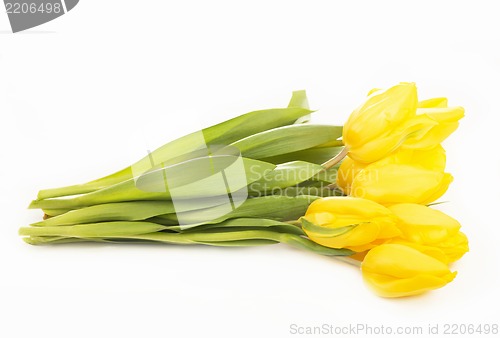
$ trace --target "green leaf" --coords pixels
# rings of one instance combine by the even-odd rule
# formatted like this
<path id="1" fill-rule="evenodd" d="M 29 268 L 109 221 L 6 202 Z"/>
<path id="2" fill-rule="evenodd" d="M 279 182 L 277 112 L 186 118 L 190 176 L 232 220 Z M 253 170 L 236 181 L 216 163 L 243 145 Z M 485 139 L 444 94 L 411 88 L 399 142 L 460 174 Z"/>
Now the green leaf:
<path id="1" fill-rule="evenodd" d="M 38 199 L 43 199 L 88 193 L 111 186 L 130 179 L 134 178 L 134 169 L 141 168 L 150 168 L 152 162 L 153 166 L 164 163 L 172 164 L 172 159 L 178 158 L 178 162 L 187 160 L 186 154 L 194 155 L 200 149 L 209 148 L 213 146 L 224 146 L 254 134 L 267 130 L 292 124 L 301 117 L 312 113 L 309 109 L 298 106 L 294 107 L 259 110 L 245 114 L 190 134 L 165 144 L 130 166 L 108 176 L 83 184 L 53 189 L 41 190 L 38 195 Z"/>
<path id="2" fill-rule="evenodd" d="M 272 219 L 280 221 L 295 220 L 304 215 L 307 208 L 317 197 L 307 196 L 290 197 L 284 196 L 265 196 L 263 197 L 253 198 L 249 199 L 232 211 L 224 213 L 227 209 L 227 205 L 223 205 L 199 210 L 190 211 L 173 215 L 164 215 L 158 217 L 174 220 L 178 218 L 182 219 L 183 223 L 183 229 L 206 224 L 216 224 L 232 218 L 259 218 Z"/>
<path id="3" fill-rule="evenodd" d="M 268 229 L 273 231 L 291 233 L 299 235 L 306 235 L 301 228 L 292 224 L 269 219 L 257 218 L 234 218 L 218 223 L 202 225 L 197 227 L 185 229 L 188 231 L 195 231 L 199 232 L 216 231 L 226 231 L 228 230 L 233 231 L 236 229 L 245 230 Z M 181 231 L 180 226 L 178 231 Z"/>
<path id="4" fill-rule="evenodd" d="M 344 249 L 337 249 L 325 247 L 313 242 L 307 238 L 298 235 L 261 230 L 254 230 L 250 231 L 239 231 L 220 233 L 184 233 L 172 234 L 161 232 L 139 235 L 130 238 L 149 240 L 177 244 L 200 244 L 220 246 L 224 246 L 224 243 L 240 241 L 241 246 L 245 246 L 245 241 L 250 240 L 264 240 L 285 243 L 300 249 L 304 249 L 318 254 L 330 256 L 344 256 L 353 254 L 352 250 Z"/>
<path id="5" fill-rule="evenodd" d="M 316 164 L 321 164 L 336 156 L 336 155 L 342 151 L 343 147 L 341 146 L 335 146 L 333 147 L 315 147 L 293 152 L 288 153 L 271 157 L 262 158 L 261 160 L 271 163 L 277 164 L 284 163 L 292 161 L 303 161 Z M 342 141 L 337 141 L 340 143 Z"/>
<path id="6" fill-rule="evenodd" d="M 22 227 L 19 231 L 19 235 L 24 236 L 50 236 L 79 237 L 87 238 L 95 237 L 122 236 L 126 237 L 146 233 L 150 233 L 160 231 L 165 229 L 165 227 L 158 224 L 147 222 L 130 222 L 116 221 L 114 222 L 107 222 L 83 224 L 68 226 L 42 227 Z"/>
<path id="7" fill-rule="evenodd" d="M 288 187 L 294 186 L 309 179 L 321 171 L 323 167 L 311 163 L 300 161 L 291 162 L 280 164 L 272 171 L 268 173 L 261 179 L 250 184 L 248 190 L 255 195 L 263 195 L 271 193 L 276 193 L 276 191 Z"/>
<path id="8" fill-rule="evenodd" d="M 310 181 L 318 181 L 327 182 L 331 184 L 335 183 L 337 178 L 338 170 L 340 164 L 338 164 L 326 170 L 321 171 L 312 177 Z"/>
<path id="9" fill-rule="evenodd" d="M 158 215 L 176 212 L 172 201 L 136 201 L 134 202 L 106 203 L 69 211 L 63 214 L 35 223 L 31 224 L 33 226 L 58 226 L 100 222 L 111 221 L 129 221 L 144 220 Z"/>
<path id="10" fill-rule="evenodd" d="M 299 107 L 298 108 L 310 109 L 309 106 L 307 95 L 305 90 L 299 90 L 297 91 L 293 91 L 292 96 L 289 102 L 288 107 L 289 108 Z"/>
<path id="11" fill-rule="evenodd" d="M 289 103 L 288 108 L 297 107 L 308 109 L 309 109 L 309 105 L 307 97 L 306 92 L 305 90 L 299 90 L 292 93 L 292 97 Z M 301 117 L 295 121 L 295 124 L 299 124 L 309 122 L 312 114 L 308 114 Z"/>
<path id="12" fill-rule="evenodd" d="M 89 242 L 89 241 L 96 242 L 107 242 L 106 240 L 98 238 L 91 238 L 93 239 L 85 238 L 75 238 L 71 237 L 53 236 L 30 236 L 21 238 L 27 243 L 33 245 L 56 244 L 74 243 Z"/>
<path id="13" fill-rule="evenodd" d="M 157 232 L 140 234 L 125 234 L 111 233 L 104 237 L 73 237 L 55 237 L 48 235 L 48 237 L 41 237 L 36 235 L 24 238 L 29 244 L 37 244 L 60 243 L 78 241 L 96 241 L 117 242 L 140 241 L 149 241 L 160 242 L 170 244 L 183 244 L 188 245 L 201 244 L 215 246 L 251 246 L 259 244 L 273 244 L 281 242 L 303 250 L 311 251 L 317 254 L 332 256 L 340 256 L 353 255 L 352 251 L 345 249 L 335 249 L 322 246 L 305 237 L 294 234 L 286 233 L 281 233 L 265 230 L 249 230 L 237 231 L 202 233 L 204 232 L 182 233 Z M 29 228 L 43 230 L 48 228 Z M 66 227 L 56 227 L 58 230 Z"/>
<path id="14" fill-rule="evenodd" d="M 213 241 L 209 242 L 197 241 L 196 243 L 198 244 L 211 246 L 224 247 L 237 247 L 258 246 L 265 245 L 278 244 L 279 242 L 271 240 L 265 239 L 243 239 L 245 240 L 225 241 Z"/>
<path id="15" fill-rule="evenodd" d="M 208 163 L 205 158 L 194 159 L 172 166 L 145 173 L 137 182 L 133 179 L 99 190 L 72 198 L 66 198 L 38 200 L 32 202 L 29 208 L 43 208 L 54 209 L 65 208 L 72 209 L 104 203 L 112 203 L 130 201 L 153 200 L 169 200 L 174 196 L 178 199 L 187 199 L 222 196 L 222 199 L 227 199 L 227 194 L 246 188 L 248 184 L 260 179 L 275 168 L 275 164 L 245 158 L 230 156 L 213 156 Z M 215 169 L 211 171 L 201 170 L 200 166 L 206 165 L 210 162 Z M 225 175 L 221 177 L 220 170 L 222 166 L 237 163 L 236 166 L 227 167 L 224 171 Z M 208 172 L 215 172 L 215 174 L 204 178 L 199 178 Z M 196 177 L 198 171 L 202 173 L 200 177 Z M 176 186 L 186 182 L 192 182 L 180 186 Z M 222 162 L 221 166 L 215 163 Z M 193 176 L 199 179 L 194 180 Z"/>
<path id="16" fill-rule="evenodd" d="M 299 151 L 321 145 L 330 142 L 335 141 L 342 135 L 342 127 L 325 125 L 297 124 L 269 130 L 246 137 L 231 144 L 231 146 L 240 150 L 242 156 L 258 159 L 272 157 L 293 152 Z"/>
<path id="17" fill-rule="evenodd" d="M 54 217 L 60 215 L 61 215 L 72 210 L 73 209 L 42 209 L 43 213 L 50 217 Z"/>

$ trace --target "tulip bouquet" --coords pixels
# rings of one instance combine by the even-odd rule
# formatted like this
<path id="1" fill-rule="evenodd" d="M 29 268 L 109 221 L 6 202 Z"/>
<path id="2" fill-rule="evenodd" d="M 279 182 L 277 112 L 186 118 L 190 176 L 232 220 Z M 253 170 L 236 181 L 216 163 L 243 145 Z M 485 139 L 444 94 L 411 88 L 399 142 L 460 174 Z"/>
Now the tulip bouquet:
<path id="1" fill-rule="evenodd" d="M 359 266 L 366 282 L 382 297 L 399 297 L 413 295 L 441 287 L 453 280 L 456 274 L 448 266 L 468 251 L 468 242 L 456 220 L 431 206 L 447 189 L 453 177 L 445 171 L 446 155 L 441 143 L 456 129 L 464 113 L 462 107 L 448 107 L 447 100 L 442 97 L 418 102 L 416 87 L 411 83 L 402 83 L 385 90 L 373 89 L 364 102 L 353 112 L 344 126 L 316 125 L 309 122 L 311 112 L 304 91 L 294 92 L 287 108 L 254 111 L 167 143 L 132 165 L 108 176 L 83 184 L 40 191 L 30 207 L 44 210 L 44 219 L 20 230 L 20 234 L 29 244 L 46 244 L 84 242 L 120 243 L 125 242 L 160 242 L 170 244 L 226 246 L 245 246 L 283 243 L 323 255 L 336 256 Z"/>

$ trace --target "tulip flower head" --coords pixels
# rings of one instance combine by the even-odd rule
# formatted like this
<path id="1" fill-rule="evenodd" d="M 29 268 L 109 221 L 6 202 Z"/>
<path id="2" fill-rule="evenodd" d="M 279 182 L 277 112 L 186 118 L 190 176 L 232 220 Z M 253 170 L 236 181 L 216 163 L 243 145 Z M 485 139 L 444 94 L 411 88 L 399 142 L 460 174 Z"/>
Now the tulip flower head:
<path id="1" fill-rule="evenodd" d="M 401 238 L 394 240 L 398 243 L 404 243 L 441 260 L 446 263 L 450 263 L 459 259 L 468 251 L 468 244 L 467 237 L 460 230 L 461 226 L 458 221 L 442 212 L 423 205 L 413 204 L 396 204 L 387 208 L 394 213 L 397 218 L 397 225 L 401 232 Z"/>
<path id="2" fill-rule="evenodd" d="M 414 83 L 401 83 L 386 90 L 374 89 L 370 91 L 367 100 L 351 114 L 343 129 L 343 141 L 348 150 L 348 156 L 357 162 L 366 163 L 371 163 L 379 160 L 401 147 L 416 149 L 432 149 L 443 141 L 458 128 L 458 122 L 464 115 L 464 109 L 460 107 L 448 107 L 447 98 L 436 98 L 417 102 L 417 91 Z"/>
<path id="3" fill-rule="evenodd" d="M 381 205 L 369 200 L 359 198 L 347 197 L 328 197 L 314 201 L 309 207 L 305 216 L 301 218 L 303 229 L 311 240 L 321 245 L 333 248 L 346 248 L 358 252 L 365 251 L 391 238 L 397 237 L 401 234 L 396 226 L 394 217 L 388 209 Z"/>
<path id="4" fill-rule="evenodd" d="M 417 109 L 417 117 L 421 118 L 428 119 L 429 123 L 435 123 L 432 127 L 416 133 L 405 140 L 402 145 L 403 148 L 424 149 L 431 149 L 442 142 L 458 128 L 460 119 L 464 117 L 464 109 L 461 107 L 447 107 L 445 108 L 421 108 Z"/>
<path id="5" fill-rule="evenodd" d="M 366 168 L 383 168 L 383 166 L 391 164 L 402 164 L 409 165 L 423 169 L 442 172 L 445 170 L 446 158 L 445 152 L 441 145 L 439 145 L 430 150 L 410 149 L 401 149 L 382 159 L 371 164 L 366 164 L 359 162 L 347 157 L 342 161 L 337 173 L 336 184 L 345 194 L 350 195 L 351 193 L 351 187 L 354 180 L 361 171 Z M 378 179 L 378 171 L 375 169 L 369 178 L 374 179 Z M 361 193 L 359 192 L 356 194 L 361 197 Z"/>
<path id="6" fill-rule="evenodd" d="M 408 246 L 397 244 L 384 244 L 374 248 L 369 251 L 362 262 L 361 267 L 364 279 L 369 286 L 379 295 L 383 297 L 399 297 L 410 296 L 420 294 L 430 290 L 436 289 L 444 286 L 455 278 L 457 272 L 451 272 L 446 264 L 434 258 Z"/>
<path id="7" fill-rule="evenodd" d="M 404 123 L 415 117 L 417 106 L 417 91 L 414 83 L 402 83 L 385 90 L 377 90 L 370 94 L 365 102 L 352 113 L 344 126 L 343 133 L 343 141 L 345 145 L 349 150 L 348 156 L 357 161 L 364 163 L 368 163 L 376 161 L 393 152 L 401 143 L 407 135 L 407 128 Z"/>
<path id="8" fill-rule="evenodd" d="M 361 171 L 354 179 L 351 186 L 351 196 L 366 198 L 381 204 L 388 205 L 399 203 L 408 203 L 427 204 L 436 200 L 445 193 L 453 179 L 450 174 L 432 170 L 425 169 L 419 166 L 404 164 L 375 164 L 367 167 Z"/>
<path id="9" fill-rule="evenodd" d="M 453 280 L 456 274 L 449 271 L 447 264 L 456 261 L 468 251 L 468 239 L 460 230 L 460 224 L 450 216 L 426 206 L 443 195 L 454 178 L 445 172 L 446 155 L 441 143 L 457 129 L 459 121 L 464 115 L 463 107 L 448 107 L 447 98 L 435 98 L 418 102 L 416 88 L 413 83 L 402 83 L 386 90 L 373 89 L 364 103 L 353 112 L 344 126 L 343 133 L 344 148 L 340 155 L 345 156 L 337 172 L 336 185 L 348 197 L 342 198 L 344 202 L 333 199 L 324 199 L 313 202 L 302 220 L 303 229 L 310 238 L 319 244 L 334 248 L 347 248 L 354 251 L 353 260 L 362 262 L 363 277 L 379 295 L 386 297 L 397 297 L 410 296 L 441 287 Z M 325 163 L 330 167 L 339 161 L 335 158 Z M 397 230 L 392 223 L 394 216 Z M 369 216 L 368 210 L 374 213 Z"/>

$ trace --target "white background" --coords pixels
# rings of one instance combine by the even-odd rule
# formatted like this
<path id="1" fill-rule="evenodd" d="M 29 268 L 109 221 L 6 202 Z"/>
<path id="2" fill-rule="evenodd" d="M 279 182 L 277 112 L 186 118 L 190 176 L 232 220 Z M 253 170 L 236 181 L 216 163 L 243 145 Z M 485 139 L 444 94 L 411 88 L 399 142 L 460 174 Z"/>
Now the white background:
<path id="1" fill-rule="evenodd" d="M 500 324 L 499 261 L 499 162 L 500 22 L 495 1 L 349 1 L 156 1 L 82 0 L 69 14 L 23 33 L 11 34 L 6 13 L 0 13 L 0 144 L 1 148 L 0 305 L 0 337 L 233 337 L 292 337 L 290 325 L 344 325 L 427 326 L 431 324 Z M 420 297 L 395 300 L 380 299 L 365 287 L 359 271 L 344 263 L 280 245 L 239 249 L 145 245 L 73 245 L 33 248 L 17 237 L 17 229 L 41 218 L 40 212 L 25 209 L 39 189 L 86 181 L 122 168 L 163 142 L 253 109 L 286 106 L 292 90 L 306 89 L 317 121 L 341 124 L 370 88 L 389 86 L 402 81 L 416 81 L 420 97 L 447 96 L 451 104 L 465 106 L 467 115 L 458 131 L 447 141 L 448 169 L 456 178 L 440 207 L 458 219 L 469 237 L 471 250 L 454 268 L 460 272 L 453 284 Z"/>

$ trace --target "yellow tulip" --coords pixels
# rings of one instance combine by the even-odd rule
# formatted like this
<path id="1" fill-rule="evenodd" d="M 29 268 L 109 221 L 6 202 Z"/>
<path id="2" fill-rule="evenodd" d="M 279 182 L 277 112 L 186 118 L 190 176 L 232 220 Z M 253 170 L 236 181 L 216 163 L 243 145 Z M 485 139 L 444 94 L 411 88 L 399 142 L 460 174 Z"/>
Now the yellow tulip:
<path id="1" fill-rule="evenodd" d="M 456 235 L 440 243 L 439 248 L 446 256 L 448 258 L 448 262 L 452 262 L 456 261 L 462 257 L 465 253 L 469 251 L 468 239 L 466 235 L 459 231 Z"/>
<path id="2" fill-rule="evenodd" d="M 407 136 L 411 127 L 406 125 L 407 121 L 415 117 L 417 106 L 417 91 L 414 83 L 402 83 L 385 90 L 379 90 L 375 91 L 369 95 L 365 102 L 352 113 L 343 128 L 343 141 L 349 151 L 348 155 L 353 159 L 360 162 L 367 163 L 377 161 L 395 150 Z M 415 132 L 412 128 L 411 132 Z"/>
<path id="3" fill-rule="evenodd" d="M 436 171 L 444 171 L 446 162 L 446 157 L 445 152 L 441 145 L 439 145 L 430 150 L 410 149 L 401 149 L 382 159 L 371 164 L 366 164 L 359 162 L 347 157 L 342 161 L 337 173 L 336 184 L 345 194 L 349 195 L 351 192 L 351 186 L 354 179 L 362 170 L 373 165 L 377 165 L 379 167 L 389 164 L 406 164 L 420 167 L 424 169 Z"/>
<path id="4" fill-rule="evenodd" d="M 388 207 L 396 216 L 398 220 L 398 226 L 402 232 L 403 238 L 421 244 L 434 244 L 442 242 L 445 239 L 455 235 L 459 232 L 461 226 L 459 222 L 453 218 L 440 211 L 423 205 L 406 203 L 393 205 Z"/>
<path id="5" fill-rule="evenodd" d="M 429 149 L 434 147 L 443 141 L 457 129 L 459 125 L 459 120 L 464 117 L 464 109 L 461 107 L 446 107 L 442 108 L 421 108 L 417 109 L 417 118 L 427 118 L 430 123 L 435 121 L 435 125 L 428 129 L 423 129 L 413 134 L 403 142 L 402 147 L 406 148 Z"/>
<path id="6" fill-rule="evenodd" d="M 336 186 L 342 190 L 344 194 L 348 195 L 350 194 L 352 182 L 357 175 L 368 165 L 354 160 L 347 156 L 342 162 L 337 172 L 336 181 Z"/>
<path id="7" fill-rule="evenodd" d="M 303 229 L 311 240 L 321 245 L 333 248 L 346 248 L 358 252 L 365 251 L 379 244 L 388 239 L 393 238 L 401 234 L 395 224 L 395 220 L 392 214 L 387 208 L 372 201 L 358 198 L 348 197 L 328 197 L 314 201 L 309 207 L 305 216 L 301 218 Z"/>
<path id="8" fill-rule="evenodd" d="M 410 247 L 422 253 L 432 257 L 446 264 L 450 263 L 448 256 L 440 249 L 436 247 L 414 243 L 415 242 L 410 242 L 399 237 L 396 237 L 385 243 L 388 244 L 398 244 Z"/>
<path id="9" fill-rule="evenodd" d="M 420 244 L 397 237 L 390 239 L 384 243 L 399 244 L 411 247 L 425 254 L 433 257 L 446 264 L 452 263 L 460 259 L 465 253 L 469 251 L 467 235 L 459 231 L 455 236 L 450 237 L 437 245 L 430 245 Z"/>
<path id="10" fill-rule="evenodd" d="M 453 280 L 456 276 L 456 272 L 451 272 L 446 264 L 413 248 L 404 245 L 396 244 L 384 244 L 374 248 L 369 251 L 362 262 L 361 267 L 364 279 L 369 286 L 379 295 L 383 297 L 402 297 L 420 294 L 424 292 L 442 287 Z"/>
<path id="11" fill-rule="evenodd" d="M 426 169 L 428 170 L 444 172 L 446 164 L 446 154 L 444 148 L 439 144 L 433 148 L 424 150 L 422 149 L 402 149 L 395 154 L 396 160 L 392 163 L 404 164 L 408 164 Z"/>
<path id="12" fill-rule="evenodd" d="M 427 204 L 433 202 L 445 193 L 453 179 L 451 175 L 442 171 L 430 170 L 417 165 L 376 163 L 368 166 L 359 172 L 353 180 L 351 185 L 350 192 L 351 196 L 366 198 L 385 205 L 401 203 L 408 203 Z"/>
<path id="13" fill-rule="evenodd" d="M 343 141 L 348 151 L 348 156 L 357 162 L 368 163 L 377 161 L 399 148 L 426 149 L 431 149 L 439 144 L 458 128 L 458 122 L 464 115 L 464 109 L 460 107 L 448 107 L 448 102 L 446 98 L 435 98 L 417 102 L 417 93 L 415 85 L 411 83 L 402 83 L 385 90 L 375 88 L 370 91 L 365 102 L 352 113 L 344 126 L 343 135 Z"/>
<path id="14" fill-rule="evenodd" d="M 439 259 L 446 263 L 450 263 L 459 259 L 468 251 L 468 244 L 467 237 L 460 230 L 461 224 L 453 218 L 440 211 L 422 205 L 414 204 L 397 204 L 387 208 L 394 213 L 397 218 L 397 225 L 401 232 L 401 240 L 395 240 L 399 243 L 407 244 L 421 251 Z"/>

